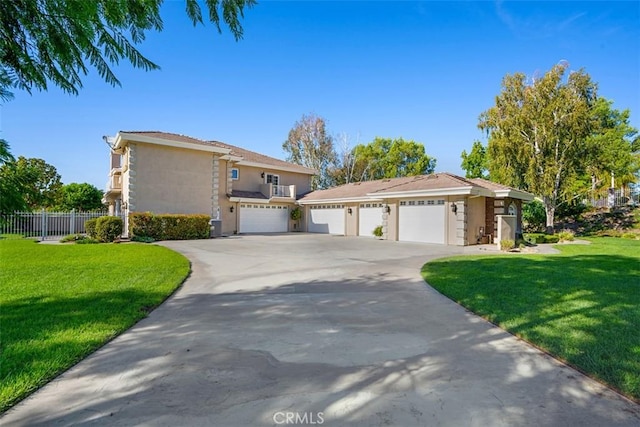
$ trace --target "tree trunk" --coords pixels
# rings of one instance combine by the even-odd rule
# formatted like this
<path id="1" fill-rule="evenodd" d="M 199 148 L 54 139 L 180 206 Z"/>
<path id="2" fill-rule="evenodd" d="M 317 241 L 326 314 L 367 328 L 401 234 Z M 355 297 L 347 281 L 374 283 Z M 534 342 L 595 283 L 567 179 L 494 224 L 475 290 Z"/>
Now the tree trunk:
<path id="1" fill-rule="evenodd" d="M 546 234 L 554 234 L 554 224 L 555 208 L 555 204 L 549 197 L 543 197 L 546 215 Z"/>

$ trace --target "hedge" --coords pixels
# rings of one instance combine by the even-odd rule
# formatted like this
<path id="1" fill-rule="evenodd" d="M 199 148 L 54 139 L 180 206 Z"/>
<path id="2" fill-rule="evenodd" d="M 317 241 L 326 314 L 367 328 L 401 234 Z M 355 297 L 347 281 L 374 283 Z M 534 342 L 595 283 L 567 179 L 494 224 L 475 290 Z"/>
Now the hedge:
<path id="1" fill-rule="evenodd" d="M 120 217 L 110 216 L 104 216 L 97 218 L 95 226 L 95 238 L 101 242 L 112 242 L 118 238 L 122 235 L 123 227 L 123 222 Z"/>
<path id="2" fill-rule="evenodd" d="M 533 244 L 556 243 L 558 243 L 560 239 L 558 235 L 550 235 L 542 233 L 525 233 L 524 237 L 526 241 L 527 241 Z"/>
<path id="3" fill-rule="evenodd" d="M 97 218 L 93 218 L 85 221 L 85 229 L 86 233 L 89 237 L 93 239 L 97 239 L 96 228 Z"/>
<path id="4" fill-rule="evenodd" d="M 210 237 L 210 216 L 197 214 L 183 215 L 185 214 L 163 214 L 157 215 L 149 212 L 141 213 L 135 212 L 129 214 L 129 233 L 131 237 L 135 237 L 151 238 L 155 240 L 176 240 L 205 239 Z"/>

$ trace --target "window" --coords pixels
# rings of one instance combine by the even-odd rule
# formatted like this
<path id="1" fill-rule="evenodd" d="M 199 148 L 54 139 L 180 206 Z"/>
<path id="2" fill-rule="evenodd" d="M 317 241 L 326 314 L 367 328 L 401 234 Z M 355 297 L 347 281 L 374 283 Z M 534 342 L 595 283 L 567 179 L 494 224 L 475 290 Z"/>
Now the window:
<path id="1" fill-rule="evenodd" d="M 439 199 L 438 201 L 437 199 L 437 204 L 439 205 L 443 205 L 445 204 L 445 200 L 441 199 Z"/>
<path id="2" fill-rule="evenodd" d="M 266 174 L 265 177 L 265 183 L 269 183 L 275 185 L 279 185 L 279 177 L 278 175 L 270 174 Z"/>
<path id="3" fill-rule="evenodd" d="M 239 178 L 239 169 L 237 168 L 232 168 L 231 171 L 231 179 L 234 180 L 238 180 Z"/>
<path id="4" fill-rule="evenodd" d="M 417 203 L 414 201 L 409 201 L 408 204 L 409 206 L 413 206 Z"/>
<path id="5" fill-rule="evenodd" d="M 422 206 L 423 204 L 424 206 L 425 202 L 424 200 L 420 200 L 419 202 L 418 200 L 418 205 Z"/>
<path id="6" fill-rule="evenodd" d="M 428 200 L 427 203 L 429 205 L 434 205 L 435 203 L 435 201 L 433 200 Z"/>

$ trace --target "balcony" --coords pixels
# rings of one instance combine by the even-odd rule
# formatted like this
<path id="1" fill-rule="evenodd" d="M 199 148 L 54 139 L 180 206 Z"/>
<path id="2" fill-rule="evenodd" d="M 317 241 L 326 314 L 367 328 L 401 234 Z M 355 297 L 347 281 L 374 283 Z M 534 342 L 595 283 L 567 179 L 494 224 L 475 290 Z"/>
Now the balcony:
<path id="1" fill-rule="evenodd" d="M 111 175 L 105 186 L 106 191 L 104 192 L 107 194 L 111 194 L 120 193 L 122 189 L 122 175 L 118 174 L 113 174 L 115 175 Z"/>
<path id="2" fill-rule="evenodd" d="M 268 197 L 269 199 L 274 198 L 280 198 L 295 199 L 296 195 L 296 185 L 282 185 L 266 184 L 262 184 L 260 189 L 261 193 Z"/>

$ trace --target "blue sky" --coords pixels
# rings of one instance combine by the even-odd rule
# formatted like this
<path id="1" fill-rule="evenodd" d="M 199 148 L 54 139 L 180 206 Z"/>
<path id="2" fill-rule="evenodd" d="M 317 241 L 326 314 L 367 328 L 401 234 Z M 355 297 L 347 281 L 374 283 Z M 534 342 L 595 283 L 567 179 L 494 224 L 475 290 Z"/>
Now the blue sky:
<path id="1" fill-rule="evenodd" d="M 283 159 L 282 144 L 292 126 L 303 114 L 314 113 L 326 118 L 331 134 L 348 133 L 352 144 L 369 142 L 377 136 L 411 139 L 423 143 L 428 154 L 437 158 L 436 170 L 460 173 L 460 153 L 476 139 L 486 141 L 476 125 L 479 114 L 491 106 L 506 73 L 522 72 L 530 76 L 543 73 L 561 60 L 567 60 L 572 70 L 584 68 L 599 85 L 599 94 L 614 101 L 615 108 L 631 110 L 631 124 L 640 129 L 640 2 L 360 2 L 285 2 L 263 1 L 245 14 L 244 39 L 236 43 L 227 30 L 220 36 L 211 24 L 194 28 L 185 16 L 183 1 L 167 1 L 163 6 L 164 32 L 150 33 L 139 49 L 163 69 L 148 73 L 123 64 L 114 68 L 123 86 L 112 88 L 92 72 L 85 80 L 79 97 L 67 95 L 53 87 L 47 92 L 16 92 L 15 99 L 1 106 L 1 136 L 9 141 L 13 155 L 41 158 L 57 167 L 64 183 L 88 182 L 103 190 L 108 175 L 108 150 L 101 135 L 114 135 L 119 130 L 161 130 L 206 139 L 215 139 Z"/>

